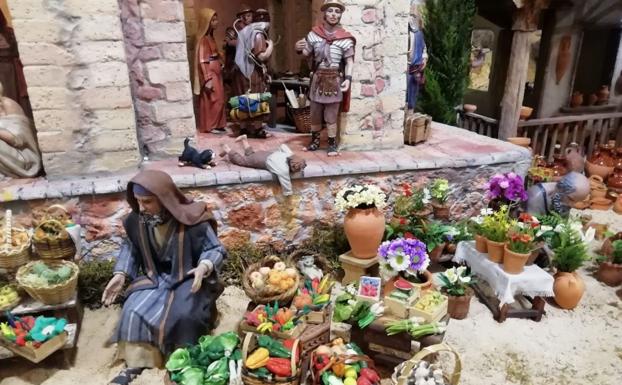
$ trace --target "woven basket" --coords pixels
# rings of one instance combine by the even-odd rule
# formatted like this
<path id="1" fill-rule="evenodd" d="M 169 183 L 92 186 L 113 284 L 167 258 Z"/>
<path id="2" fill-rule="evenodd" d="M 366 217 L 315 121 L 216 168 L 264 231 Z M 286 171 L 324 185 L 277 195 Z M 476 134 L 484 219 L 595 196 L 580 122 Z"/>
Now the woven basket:
<path id="1" fill-rule="evenodd" d="M 318 385 L 322 382 L 321 377 L 323 373 L 331 369 L 334 365 L 339 364 L 350 364 L 363 361 L 367 363 L 367 366 L 371 369 L 375 370 L 375 365 L 372 359 L 365 355 L 340 355 L 332 358 L 327 366 L 318 371 L 314 370 L 310 370 L 312 383 L 314 385 Z M 310 360 L 311 363 L 315 362 L 315 352 L 312 352 Z"/>
<path id="2" fill-rule="evenodd" d="M 46 305 L 55 305 L 64 303 L 72 299 L 76 292 L 78 280 L 79 267 L 72 262 L 59 260 L 47 260 L 42 262 L 51 267 L 57 268 L 65 265 L 71 267 L 73 272 L 70 278 L 63 283 L 58 284 L 46 287 L 34 287 L 29 285 L 24 282 L 25 275 L 28 274 L 35 262 L 31 262 L 19 269 L 16 275 L 16 279 L 19 285 L 34 299 Z"/>
<path id="3" fill-rule="evenodd" d="M 243 366 L 241 373 L 242 380 L 245 385 L 268 385 L 272 384 L 277 385 L 300 385 L 301 368 L 296 360 L 297 352 L 299 348 L 299 340 L 295 339 L 292 349 L 291 362 L 292 376 L 287 378 L 274 376 L 272 380 L 268 380 L 255 377 Z M 244 338 L 242 349 L 242 354 L 243 362 L 246 362 L 250 350 L 253 351 L 256 346 L 256 335 L 253 333 L 247 333 Z"/>
<path id="4" fill-rule="evenodd" d="M 74 243 L 68 232 L 65 229 L 63 224 L 59 221 L 55 219 L 45 219 L 36 228 L 33 237 L 33 243 L 36 253 L 43 259 L 60 259 L 73 258 L 76 252 L 76 248 Z M 44 238 L 38 238 L 37 232 L 43 225 L 50 225 L 63 228 L 60 236 L 52 238 L 48 237 Z"/>
<path id="5" fill-rule="evenodd" d="M 14 270 L 28 263 L 30 259 L 31 249 L 31 238 L 27 231 L 23 228 L 13 227 L 11 231 L 16 232 L 28 234 L 28 240 L 26 243 L 22 244 L 20 248 L 16 248 L 8 247 L 5 245 L 0 246 L 0 268 L 10 270 Z"/>
<path id="6" fill-rule="evenodd" d="M 276 262 L 281 262 L 281 259 L 275 256 L 270 256 L 263 259 L 263 260 L 248 267 L 245 272 L 242 280 L 243 288 L 248 297 L 256 304 L 264 304 L 273 303 L 277 301 L 281 307 L 288 305 L 295 296 L 300 284 L 300 276 L 296 274 L 294 285 L 288 290 L 286 292 L 274 295 L 266 295 L 258 291 L 252 287 L 250 277 L 251 273 L 257 271 L 262 267 L 273 267 Z"/>
<path id="7" fill-rule="evenodd" d="M 426 141 L 430 137 L 431 131 L 432 118 L 430 116 L 421 114 L 416 114 L 405 119 L 404 134 L 404 143 L 408 145 L 414 145 L 418 143 Z"/>
<path id="8" fill-rule="evenodd" d="M 12 302 L 7 304 L 4 306 L 0 306 L 0 313 L 5 311 L 9 311 L 18 306 L 21 301 L 21 298 L 18 292 L 18 295 L 16 299 Z"/>
<path id="9" fill-rule="evenodd" d="M 290 107 L 288 108 L 293 118 L 295 125 L 297 133 L 309 133 L 311 130 L 311 125 L 310 106 L 299 108 L 294 108 Z"/>
<path id="10" fill-rule="evenodd" d="M 294 251 L 288 255 L 286 262 L 288 264 L 296 267 L 299 260 L 304 256 L 310 255 L 314 257 L 315 265 L 319 268 L 326 274 L 331 273 L 332 270 L 329 262 L 327 258 L 323 255 L 311 250 L 303 248 L 301 248 Z"/>
<path id="11" fill-rule="evenodd" d="M 455 359 L 455 363 L 453 372 L 450 376 L 444 375 L 446 382 L 451 385 L 458 385 L 460 379 L 462 366 L 460 358 L 457 352 L 447 344 L 442 343 L 440 344 L 432 345 L 424 348 L 417 353 L 408 361 L 403 362 L 396 367 L 391 379 L 393 385 L 406 385 L 408 382 L 408 377 L 418 363 L 428 356 L 434 354 L 441 352 L 448 352 L 452 353 Z"/>

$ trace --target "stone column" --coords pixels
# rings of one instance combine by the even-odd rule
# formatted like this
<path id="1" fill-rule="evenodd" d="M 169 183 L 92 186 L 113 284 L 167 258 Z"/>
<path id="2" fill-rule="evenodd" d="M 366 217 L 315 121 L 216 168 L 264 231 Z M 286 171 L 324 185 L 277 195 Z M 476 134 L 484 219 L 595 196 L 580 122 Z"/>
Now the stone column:
<path id="1" fill-rule="evenodd" d="M 347 8 L 342 19 L 343 26 L 353 34 L 357 39 L 352 88 L 352 98 L 350 112 L 340 116 L 340 148 L 344 150 L 366 150 L 399 148 L 403 146 L 403 131 L 406 88 L 406 72 L 408 41 L 408 20 L 411 0 L 377 0 L 353 1 L 345 1 Z"/>
<path id="2" fill-rule="evenodd" d="M 116 0 L 61 0 L 38 1 L 9 0 L 9 5 L 34 115 L 34 120 L 46 174 L 50 178 L 101 172 L 114 172 L 138 165 L 139 157 L 135 126 L 135 118 L 130 90 L 118 5 Z"/>
<path id="3" fill-rule="evenodd" d="M 182 0 L 118 0 L 122 10 L 121 17 L 131 83 L 131 88 L 135 101 L 138 137 L 142 146 L 141 150 L 153 159 L 163 158 L 178 155 L 183 147 L 182 143 L 185 137 L 194 136 L 196 131 L 190 79 L 191 68 L 189 64 L 184 21 L 184 8 Z"/>

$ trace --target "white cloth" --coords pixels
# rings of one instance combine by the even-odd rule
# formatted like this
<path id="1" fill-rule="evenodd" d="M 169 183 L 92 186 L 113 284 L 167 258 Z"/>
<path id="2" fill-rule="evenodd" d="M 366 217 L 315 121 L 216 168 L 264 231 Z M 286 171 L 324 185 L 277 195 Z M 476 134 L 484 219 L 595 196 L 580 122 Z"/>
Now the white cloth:
<path id="1" fill-rule="evenodd" d="M 266 161 L 266 168 L 277 177 L 282 188 L 284 196 L 288 196 L 293 194 L 292 184 L 291 179 L 288 159 L 293 155 L 293 153 L 286 144 L 281 144 L 278 150 L 269 155 Z"/>
<path id="2" fill-rule="evenodd" d="M 524 295 L 532 297 L 538 296 L 545 297 L 554 297 L 553 289 L 554 279 L 551 275 L 536 265 L 525 266 L 523 273 L 519 274 L 509 274 L 503 271 L 502 266 L 489 260 L 486 255 L 475 250 L 475 241 L 463 242 L 458 243 L 455 255 L 453 261 L 459 263 L 465 262 L 471 268 L 472 272 L 480 278 L 486 281 L 491 286 L 500 302 L 500 306 L 513 303 L 515 295 Z"/>
<path id="3" fill-rule="evenodd" d="M 236 51 L 235 62 L 241 72 L 249 81 L 256 65 L 254 56 L 252 52 L 256 35 L 261 33 L 267 36 L 267 32 L 266 31 L 270 24 L 266 22 L 256 22 L 247 26 L 238 32 L 238 37 Z"/>

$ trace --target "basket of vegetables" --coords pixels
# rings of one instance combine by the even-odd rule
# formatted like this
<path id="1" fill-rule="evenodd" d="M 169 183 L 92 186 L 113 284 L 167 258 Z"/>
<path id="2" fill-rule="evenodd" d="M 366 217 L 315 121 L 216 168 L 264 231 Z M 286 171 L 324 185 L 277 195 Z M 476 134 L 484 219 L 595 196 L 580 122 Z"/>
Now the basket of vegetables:
<path id="1" fill-rule="evenodd" d="M 15 269 L 27 263 L 30 259 L 31 241 L 31 237 L 27 230 L 17 227 L 12 227 L 12 214 L 10 210 L 7 210 L 5 214 L 4 222 L 4 227 L 0 232 L 0 268 L 10 270 Z"/>
<path id="2" fill-rule="evenodd" d="M 36 251 L 39 256 L 44 259 L 61 259 L 70 258 L 74 256 L 76 252 L 75 244 L 67 231 L 64 223 L 55 219 L 48 219 L 41 222 L 36 228 L 33 237 L 33 243 Z"/>
<path id="3" fill-rule="evenodd" d="M 276 256 L 270 256 L 265 258 L 261 261 L 252 265 L 245 271 L 242 282 L 244 290 L 248 297 L 256 304 L 265 304 L 272 303 L 276 301 L 281 305 L 289 304 L 296 294 L 300 280 L 299 272 L 294 267 L 289 267 Z"/>
<path id="4" fill-rule="evenodd" d="M 330 275 L 326 275 L 321 280 L 316 278 L 312 280 L 306 279 L 302 288 L 300 288 L 292 303 L 295 308 L 307 314 L 307 322 L 311 324 L 321 324 L 329 321 L 330 315 L 330 293 L 335 282 L 330 279 Z"/>
<path id="5" fill-rule="evenodd" d="M 433 345 L 424 348 L 413 356 L 409 361 L 406 361 L 397 366 L 391 378 L 393 385 L 458 385 L 460 380 L 462 364 L 459 355 L 455 350 L 445 343 Z M 453 372 L 448 376 L 438 364 L 428 362 L 424 359 L 429 356 L 442 352 L 449 352 L 454 356 L 455 362 Z"/>
<path id="6" fill-rule="evenodd" d="M 272 305 L 259 305 L 252 311 L 247 312 L 240 324 L 240 331 L 263 334 L 268 334 L 279 339 L 297 338 L 305 328 L 304 315 L 302 312 L 300 314 L 293 309 L 287 308 L 279 308 L 277 301 Z"/>
<path id="7" fill-rule="evenodd" d="M 45 261 L 34 261 L 23 266 L 17 271 L 16 278 L 18 283 L 31 297 L 40 302 L 47 305 L 51 305 L 60 304 L 68 301 L 75 295 L 78 279 L 79 267 L 74 263 L 67 261 L 47 260 Z"/>
<path id="8" fill-rule="evenodd" d="M 2 312 L 13 309 L 15 307 L 20 303 L 21 299 L 16 289 L 10 285 L 0 286 L 0 312 Z"/>
<path id="9" fill-rule="evenodd" d="M 244 339 L 242 347 L 242 355 L 244 363 L 241 377 L 245 385 L 264 385 L 268 384 L 289 385 L 299 385 L 301 375 L 299 341 L 298 339 L 289 339 L 281 342 L 268 336 L 251 333 L 247 333 Z"/>
<path id="10" fill-rule="evenodd" d="M 374 361 L 364 354 L 356 344 L 352 343 L 345 344 L 341 338 L 336 338 L 330 345 L 321 345 L 314 350 L 311 355 L 311 377 L 313 385 L 323 384 L 336 385 L 380 385 L 380 377 L 374 366 Z"/>

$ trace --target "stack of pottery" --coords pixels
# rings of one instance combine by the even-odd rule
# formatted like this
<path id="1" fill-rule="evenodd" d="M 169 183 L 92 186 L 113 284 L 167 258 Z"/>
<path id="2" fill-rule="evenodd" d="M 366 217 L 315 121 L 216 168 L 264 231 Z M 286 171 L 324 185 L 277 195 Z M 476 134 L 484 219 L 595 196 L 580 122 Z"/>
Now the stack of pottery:
<path id="1" fill-rule="evenodd" d="M 593 152 L 591 157 L 587 160 L 586 165 L 586 169 L 588 176 L 592 176 L 596 175 L 601 177 L 603 181 L 607 179 L 607 178 L 614 170 L 615 161 L 612 153 L 613 147 L 603 144 L 597 149 Z"/>
<path id="2" fill-rule="evenodd" d="M 601 210 L 608 210 L 611 204 L 610 200 L 606 198 L 607 194 L 607 188 L 604 182 L 602 177 L 598 175 L 592 175 L 589 180 L 590 180 L 590 204 L 592 209 Z"/>

